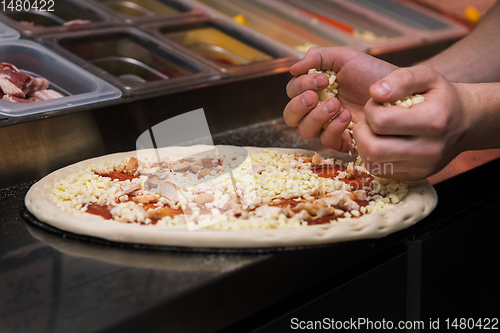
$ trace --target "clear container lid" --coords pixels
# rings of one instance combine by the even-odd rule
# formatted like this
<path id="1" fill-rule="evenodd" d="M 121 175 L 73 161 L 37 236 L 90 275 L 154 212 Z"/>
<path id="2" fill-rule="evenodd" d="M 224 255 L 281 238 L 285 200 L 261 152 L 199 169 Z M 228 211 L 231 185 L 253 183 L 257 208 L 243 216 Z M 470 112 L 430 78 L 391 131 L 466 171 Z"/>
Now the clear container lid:
<path id="1" fill-rule="evenodd" d="M 462 37 L 468 33 L 469 29 L 463 25 L 416 4 L 391 0 L 353 0 L 352 3 L 359 5 L 365 8 L 397 22 L 403 25 L 414 29 L 416 33 L 424 37 L 426 41 L 437 41 Z"/>
<path id="2" fill-rule="evenodd" d="M 171 91 L 190 86 L 194 86 L 216 80 L 219 76 L 216 70 L 203 64 L 181 50 L 174 50 L 157 39 L 136 28 L 128 27 L 101 29 L 99 30 L 42 37 L 42 41 L 49 44 L 60 53 L 67 55 L 81 65 L 119 87 L 125 92 L 129 94 L 148 93 L 152 91 Z"/>
<path id="3" fill-rule="evenodd" d="M 55 2 L 53 6 L 45 6 L 43 11 L 39 6 L 37 10 L 7 10 L 0 12 L 0 19 L 7 24 L 19 31 L 22 35 L 29 36 L 80 30 L 92 29 L 120 24 L 120 21 L 108 13 L 93 6 L 86 1 L 74 0 L 64 0 L 66 1 Z M 30 2 L 31 5 L 36 2 Z"/>
<path id="4" fill-rule="evenodd" d="M 177 0 L 93 0 L 89 1 L 95 4 L 99 7 L 109 12 L 121 21 L 131 24 L 143 23 L 168 19 L 174 17 L 189 17 L 199 15 L 203 15 L 203 11 L 193 6 Z"/>
<path id="5" fill-rule="evenodd" d="M 378 15 L 358 5 L 354 5 L 348 1 L 341 1 L 311 0 L 307 1 L 295 0 L 252 0 L 263 4 L 290 16 L 300 17 L 304 20 L 308 20 L 326 33 L 334 33 L 355 39 L 364 47 L 363 51 L 370 52 L 375 49 L 384 51 L 400 49 L 418 46 L 423 43 L 422 37 L 416 34 L 410 28 L 402 26 L 393 20 L 384 19 Z"/>
<path id="6" fill-rule="evenodd" d="M 121 94 L 120 90 L 42 46 L 32 41 L 18 40 L 14 41 L 0 41 L 0 54 L 2 54 L 2 62 L 13 64 L 22 72 L 37 77 L 43 77 L 50 82 L 49 88 L 61 93 L 65 97 L 44 101 L 39 101 L 28 103 L 18 103 L 0 100 L 0 114 L 12 117 L 16 117 L 45 112 L 54 112 L 65 109 L 119 98 Z"/>
<path id="7" fill-rule="evenodd" d="M 393 19 L 409 25 L 415 28 L 425 30 L 438 30 L 450 27 L 449 23 L 440 20 L 413 9 L 401 3 L 395 1 L 389 0 L 352 0 L 355 2 L 366 6 L 372 9 L 380 12 L 391 17 Z"/>
<path id="8" fill-rule="evenodd" d="M 290 65 L 297 61 L 296 56 L 292 53 L 257 37 L 243 29 L 238 24 L 205 17 L 197 20 L 181 21 L 166 23 L 159 23 L 141 26 L 145 29 L 160 37 L 166 42 L 186 50 L 202 61 L 217 68 L 221 73 L 231 76 L 250 75 L 270 70 L 279 71 L 286 71 Z"/>
<path id="9" fill-rule="evenodd" d="M 15 30 L 10 28 L 4 24 L 0 23 L 0 41 L 10 40 L 17 39 L 20 37 L 20 33 Z"/>
<path id="10" fill-rule="evenodd" d="M 310 47 L 315 46 L 352 46 L 352 39 L 342 39 L 342 38 L 333 34 L 327 34 L 319 33 L 315 27 L 301 21 L 287 19 L 282 15 L 268 9 L 257 2 L 238 0 L 196 0 L 207 7 L 207 11 L 214 12 L 214 15 L 223 15 L 271 39 L 275 42 L 283 44 L 301 56 L 305 54 Z"/>

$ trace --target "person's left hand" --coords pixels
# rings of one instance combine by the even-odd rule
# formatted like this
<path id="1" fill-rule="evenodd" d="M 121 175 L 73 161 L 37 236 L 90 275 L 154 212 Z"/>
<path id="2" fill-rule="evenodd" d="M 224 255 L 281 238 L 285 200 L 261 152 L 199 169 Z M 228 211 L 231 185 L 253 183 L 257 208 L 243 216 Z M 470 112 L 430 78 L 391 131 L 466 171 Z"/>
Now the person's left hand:
<path id="1" fill-rule="evenodd" d="M 297 126 L 301 135 L 306 138 L 320 138 L 324 145 L 337 151 L 348 152 L 353 150 L 351 146 L 351 136 L 343 137 L 343 133 L 351 121 L 356 122 L 364 118 L 363 109 L 370 96 L 368 90 L 370 85 L 385 77 L 397 67 L 367 54 L 348 47 L 313 47 L 307 53 L 303 59 L 295 64 L 290 69 L 290 73 L 295 76 L 287 86 L 287 94 L 292 99 L 285 108 L 283 115 L 285 122 L 291 126 Z M 331 98 L 319 105 L 317 91 L 325 89 L 328 85 L 328 77 L 323 73 L 308 74 L 308 70 L 312 68 L 319 69 L 331 69 L 337 73 L 336 79 L 339 84 L 339 90 L 337 98 Z M 322 127 L 328 123 L 327 128 Z"/>

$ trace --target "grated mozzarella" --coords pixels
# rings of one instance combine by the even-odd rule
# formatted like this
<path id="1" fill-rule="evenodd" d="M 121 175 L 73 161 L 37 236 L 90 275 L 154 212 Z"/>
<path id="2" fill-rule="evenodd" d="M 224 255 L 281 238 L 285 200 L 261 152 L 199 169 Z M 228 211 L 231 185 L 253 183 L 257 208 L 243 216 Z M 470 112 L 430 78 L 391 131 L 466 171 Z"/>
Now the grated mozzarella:
<path id="1" fill-rule="evenodd" d="M 161 194 L 160 186 L 152 188 L 148 184 L 151 179 L 144 175 L 131 180 L 119 181 L 97 175 L 92 170 L 116 170 L 126 165 L 127 161 L 114 161 L 99 165 L 93 165 L 81 171 L 72 174 L 56 183 L 53 187 L 51 197 L 58 208 L 70 214 L 85 212 L 88 204 L 96 204 L 109 207 L 113 220 L 122 223 L 141 223 L 152 226 L 152 221 L 148 216 L 143 203 L 137 203 L 131 200 L 130 191 L 140 191 L 140 196 L 153 196 L 156 200 L 155 207 L 171 206 L 175 208 L 188 209 L 192 213 L 172 216 L 165 216 L 158 220 L 156 225 L 177 228 L 186 228 L 191 224 L 219 230 L 295 228 L 307 227 L 307 221 L 296 216 L 288 217 L 276 207 L 266 206 L 280 203 L 285 199 L 304 200 L 309 203 L 314 203 L 316 195 L 332 195 L 337 192 L 352 191 L 352 187 L 338 179 L 321 178 L 311 170 L 311 163 L 292 154 L 283 154 L 269 150 L 243 157 L 222 159 L 222 170 L 232 169 L 232 180 L 229 172 L 223 173 L 217 172 L 204 178 L 202 185 L 194 173 L 172 173 L 169 169 L 157 168 L 152 174 L 160 180 L 174 180 L 177 187 L 188 201 L 174 205 Z M 345 219 L 353 218 L 391 207 L 401 201 L 408 192 L 408 183 L 375 177 L 371 200 L 367 206 L 353 209 L 344 214 Z M 201 189 L 212 195 L 214 200 L 203 204 L 210 214 L 202 214 L 194 201 Z M 243 207 L 238 218 L 235 212 L 225 207 L 233 202 Z M 361 165 L 354 165 L 357 170 L 366 171 Z M 147 159 L 140 167 L 149 167 Z M 340 160 L 329 159 L 330 162 L 342 163 Z"/>

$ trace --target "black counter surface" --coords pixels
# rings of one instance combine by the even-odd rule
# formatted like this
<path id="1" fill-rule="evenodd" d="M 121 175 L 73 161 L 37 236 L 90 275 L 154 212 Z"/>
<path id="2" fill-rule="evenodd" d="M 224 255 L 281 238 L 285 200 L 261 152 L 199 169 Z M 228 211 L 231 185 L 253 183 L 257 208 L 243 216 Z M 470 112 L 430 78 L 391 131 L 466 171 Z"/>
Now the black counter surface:
<path id="1" fill-rule="evenodd" d="M 246 253 L 201 253 L 134 249 L 88 243 L 45 231 L 21 218 L 24 197 L 32 182 L 0 189 L 0 332 L 241 332 L 254 331 L 271 332 L 294 331 L 291 327 L 292 318 L 307 320 L 327 318 L 344 319 L 365 317 L 374 320 L 423 320 L 426 325 L 430 319 L 440 318 L 442 327 L 446 316 L 498 317 L 500 293 L 498 282 L 500 275 L 500 227 L 498 214 L 500 178 L 494 176 L 500 165 L 499 159 L 436 185 L 440 204 L 429 217 L 409 228 L 380 239 L 349 242 L 308 249 Z M 310 148 L 315 143 L 301 138 L 296 129 L 287 127 L 282 120 L 274 120 L 215 135 L 213 140 L 218 144 L 300 147 Z"/>

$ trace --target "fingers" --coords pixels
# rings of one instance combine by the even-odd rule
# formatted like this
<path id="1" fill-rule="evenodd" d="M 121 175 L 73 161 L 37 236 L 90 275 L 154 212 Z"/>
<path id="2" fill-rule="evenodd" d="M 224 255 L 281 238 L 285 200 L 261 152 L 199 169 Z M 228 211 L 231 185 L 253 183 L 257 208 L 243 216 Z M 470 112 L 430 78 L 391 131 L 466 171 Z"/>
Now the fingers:
<path id="1" fill-rule="evenodd" d="M 292 78 L 288 84 L 286 89 L 288 94 L 289 98 L 293 98 L 304 92 L 309 90 L 318 91 L 325 89 L 329 83 L 328 77 L 324 74 L 318 73 L 319 74 L 300 75 L 302 76 Z"/>
<path id="2" fill-rule="evenodd" d="M 364 119 L 360 123 L 356 124 L 353 131 L 356 142 L 361 155 L 368 162 L 378 163 L 393 162 L 409 160 L 416 157 L 427 159 L 427 163 L 436 154 L 440 147 L 432 147 L 424 138 L 413 136 L 382 136 L 375 134 Z"/>
<path id="3" fill-rule="evenodd" d="M 386 107 L 375 101 L 373 99 L 369 100 L 365 106 L 365 116 L 367 122 L 374 133 L 380 135 L 397 135 L 414 136 L 418 135 L 429 136 L 440 136 L 446 130 L 450 115 L 446 112 L 430 112 L 441 110 L 430 110 L 428 106 L 433 105 L 434 98 L 439 98 L 434 91 L 425 95 L 425 101 L 410 108 L 395 106 Z"/>
<path id="4" fill-rule="evenodd" d="M 307 73 L 309 69 L 314 68 L 319 69 L 331 69 L 338 72 L 347 61 L 353 58 L 353 57 L 362 53 L 354 49 L 347 47 L 314 47 L 310 48 L 302 60 L 294 64 L 290 69 L 290 73 L 295 76 L 299 76 Z"/>
<path id="5" fill-rule="evenodd" d="M 321 134 L 320 138 L 322 143 L 326 146 L 333 149 L 338 151 L 345 152 L 353 151 L 352 146 L 352 140 L 350 135 L 345 137 L 342 136 L 344 132 L 348 126 L 352 118 L 351 113 L 347 110 L 344 109 L 330 122 Z"/>
<path id="6" fill-rule="evenodd" d="M 373 99 L 380 103 L 396 101 L 414 93 L 421 93 L 430 89 L 440 78 L 439 74 L 427 66 L 421 65 L 410 67 L 411 68 L 403 68 L 396 70 L 370 87 L 369 92 Z"/>
<path id="7" fill-rule="evenodd" d="M 337 117 L 340 112 L 341 108 L 340 102 L 335 98 L 331 98 L 319 105 L 315 108 L 307 115 L 301 120 L 298 126 L 300 134 L 306 138 L 315 138 L 320 137 L 321 132 L 323 132 L 323 126 L 329 122 L 331 118 Z"/>
<path id="8" fill-rule="evenodd" d="M 312 110 L 317 106 L 319 100 L 318 96 L 315 92 L 307 91 L 292 99 L 287 105 L 284 110 L 283 116 L 285 123 L 289 125 L 294 127 L 298 126 L 301 120 Z"/>
<path id="9" fill-rule="evenodd" d="M 386 136 L 382 137 L 375 134 L 371 129 L 365 119 L 354 126 L 353 131 L 353 136 L 356 141 L 359 153 L 364 161 L 368 163 L 380 163 L 393 162 L 405 159 L 406 151 L 398 142 L 401 138 Z"/>
<path id="10" fill-rule="evenodd" d="M 411 172 L 408 172 L 409 168 L 409 162 L 390 162 L 388 163 L 365 163 L 364 166 L 368 171 L 375 176 L 394 179 L 400 180 L 415 181 L 424 179 L 428 176 L 421 172 L 416 173 L 414 168 L 411 169 Z"/>
<path id="11" fill-rule="evenodd" d="M 309 91 L 291 100 L 286 107 L 284 113 L 284 119 L 287 124 L 291 126 L 298 126 L 302 136 L 306 138 L 315 138 L 319 137 L 324 125 L 333 118 L 337 116 L 341 109 L 340 103 L 336 98 L 332 98 L 317 106 L 318 100 L 317 94 Z"/>
<path id="12" fill-rule="evenodd" d="M 419 180 L 427 177 L 444 166 L 441 162 L 443 153 L 446 149 L 443 142 L 422 137 L 410 136 L 401 137 L 393 136 L 379 136 L 372 132 L 365 119 L 354 126 L 354 137 L 356 140 L 359 153 L 365 163 L 365 167 L 374 175 L 403 180 Z"/>

